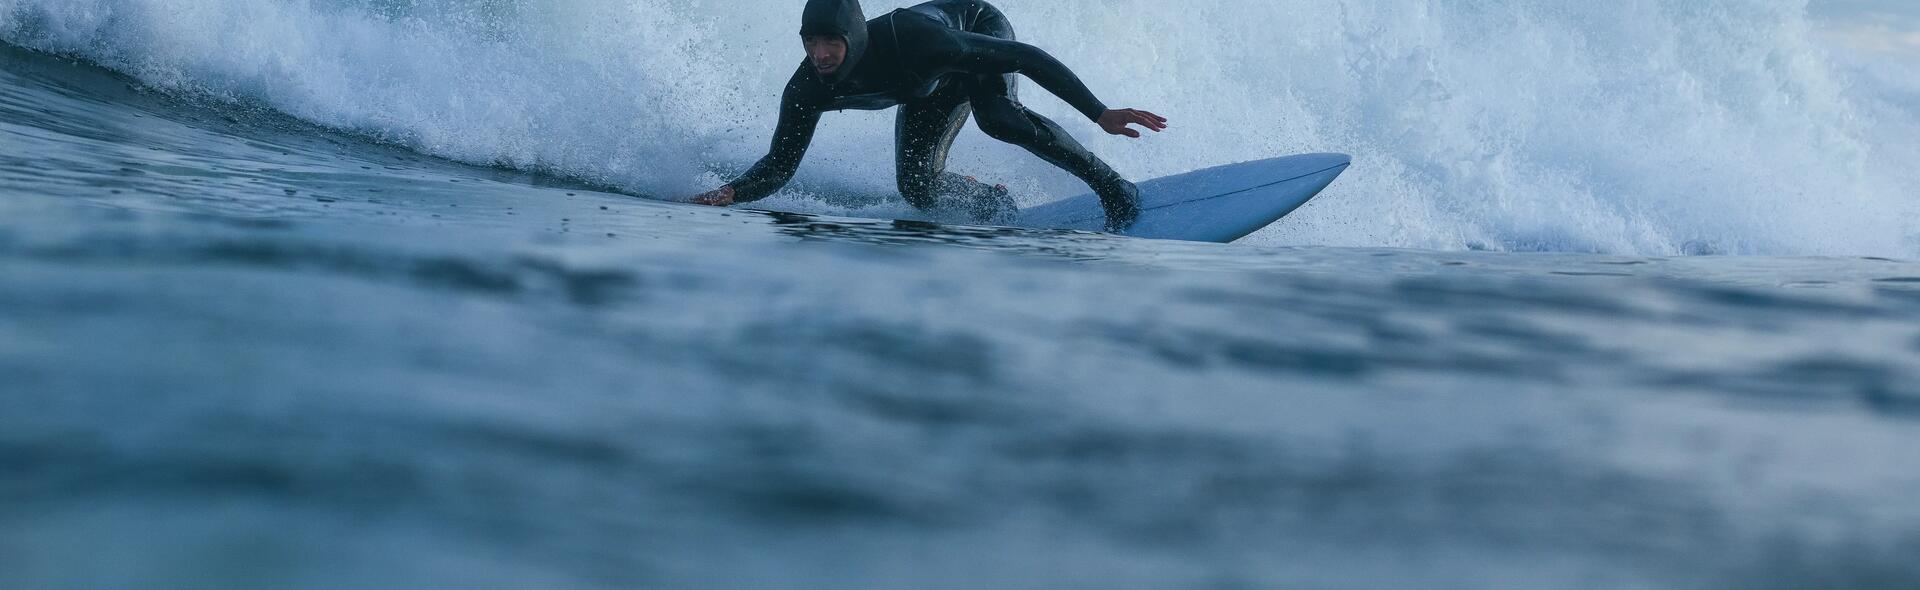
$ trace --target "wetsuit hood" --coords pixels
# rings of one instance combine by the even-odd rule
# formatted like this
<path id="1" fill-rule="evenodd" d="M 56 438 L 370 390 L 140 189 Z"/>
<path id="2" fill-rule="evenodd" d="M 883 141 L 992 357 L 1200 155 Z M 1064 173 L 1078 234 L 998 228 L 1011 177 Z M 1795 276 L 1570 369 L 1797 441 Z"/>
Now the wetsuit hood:
<path id="1" fill-rule="evenodd" d="M 809 0 L 805 6 L 802 17 L 801 35 L 838 36 L 845 38 L 847 45 L 847 55 L 841 66 L 831 75 L 822 77 L 825 83 L 834 84 L 847 79 L 864 55 L 869 45 L 867 22 L 858 0 Z"/>

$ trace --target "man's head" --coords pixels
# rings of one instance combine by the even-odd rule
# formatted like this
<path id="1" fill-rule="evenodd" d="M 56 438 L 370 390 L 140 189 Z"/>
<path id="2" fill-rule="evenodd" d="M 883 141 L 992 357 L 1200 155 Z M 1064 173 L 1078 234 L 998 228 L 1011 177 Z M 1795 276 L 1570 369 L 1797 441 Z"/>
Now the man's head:
<path id="1" fill-rule="evenodd" d="M 844 80 L 858 63 L 867 46 L 867 32 L 866 21 L 858 0 L 809 0 L 803 10 L 801 34 L 810 64 L 825 82 L 834 83 Z"/>
<path id="2" fill-rule="evenodd" d="M 802 40 L 808 55 L 809 61 L 817 73 L 823 77 L 833 77 L 846 60 L 848 51 L 847 39 L 843 36 L 835 35 L 803 35 Z"/>

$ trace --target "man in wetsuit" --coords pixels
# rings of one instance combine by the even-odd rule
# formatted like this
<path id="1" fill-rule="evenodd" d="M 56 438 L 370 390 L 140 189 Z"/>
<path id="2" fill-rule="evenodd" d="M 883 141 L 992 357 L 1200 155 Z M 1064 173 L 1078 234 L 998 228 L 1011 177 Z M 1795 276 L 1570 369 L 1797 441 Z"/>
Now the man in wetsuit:
<path id="1" fill-rule="evenodd" d="M 1160 132 L 1168 120 L 1143 110 L 1107 108 L 1065 65 L 1038 48 L 1015 41 L 1011 25 L 999 10 L 983 0 L 936 0 L 866 21 L 857 0 L 809 0 L 803 10 L 801 36 L 809 56 L 785 87 L 780 117 L 769 153 L 743 175 L 719 189 L 694 197 L 696 203 L 723 206 L 761 199 L 788 183 L 803 158 L 823 111 L 848 109 L 877 110 L 900 105 L 896 133 L 897 182 L 904 199 L 919 209 L 934 209 L 942 198 L 963 200 L 977 222 L 1009 220 L 1016 209 L 1004 188 L 944 171 L 949 147 L 971 113 L 988 136 L 1020 146 L 1086 182 L 1101 197 L 1109 231 L 1123 231 L 1139 217 L 1138 190 L 1056 124 L 1019 104 L 1013 73 L 1024 74 L 1112 134 L 1141 137 L 1129 124 Z"/>

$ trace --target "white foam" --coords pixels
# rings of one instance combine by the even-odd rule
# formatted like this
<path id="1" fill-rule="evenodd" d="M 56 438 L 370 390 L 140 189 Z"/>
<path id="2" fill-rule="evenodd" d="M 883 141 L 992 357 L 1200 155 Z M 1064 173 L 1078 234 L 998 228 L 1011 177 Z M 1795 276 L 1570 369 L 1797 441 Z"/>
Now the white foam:
<path id="1" fill-rule="evenodd" d="M 1598 6 L 1572 0 L 1471 2 L 1435 0 L 1101 0 L 1002 0 L 1020 34 L 1072 65 L 1109 104 L 1153 109 L 1173 119 L 1174 130 L 1141 142 L 1108 137 L 1029 83 L 1028 104 L 1058 119 L 1132 177 L 1146 178 L 1229 162 L 1310 151 L 1351 152 L 1357 164 L 1331 191 L 1287 221 L 1249 239 L 1262 243 L 1599 251 L 1656 254 L 1687 252 L 1920 255 L 1914 136 L 1917 109 L 1904 91 L 1835 64 L 1811 31 L 1804 0 L 1625 0 Z M 800 0 L 659 1 L 247 0 L 0 0 L 0 37 L 11 43 L 82 56 L 155 84 L 258 102 L 317 123 L 370 134 L 464 161 L 560 171 L 660 194 L 684 194 L 725 180 L 707 169 L 744 166 L 766 148 L 781 84 L 801 59 L 794 32 Z M 891 113 L 830 114 L 802 173 L 801 186 L 884 193 L 892 187 Z M 1031 202 L 1085 190 L 1025 153 L 969 131 L 955 150 L 953 169 L 1012 185 Z M 868 1 L 869 15 L 907 3 Z"/>

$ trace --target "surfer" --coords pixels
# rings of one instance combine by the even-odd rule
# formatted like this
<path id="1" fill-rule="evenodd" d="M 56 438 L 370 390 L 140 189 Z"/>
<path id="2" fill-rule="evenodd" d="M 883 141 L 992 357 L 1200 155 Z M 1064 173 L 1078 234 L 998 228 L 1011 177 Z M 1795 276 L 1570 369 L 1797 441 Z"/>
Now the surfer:
<path id="1" fill-rule="evenodd" d="M 998 9 L 982 0 L 935 0 L 867 21 L 857 0 L 809 0 L 803 9 L 801 35 L 808 57 L 784 88 L 779 119 L 769 153 L 733 182 L 693 198 L 695 203 L 722 206 L 759 200 L 788 183 L 804 156 L 823 112 L 843 109 L 878 110 L 900 105 L 896 126 L 897 187 L 906 201 L 922 210 L 934 209 L 942 198 L 962 199 L 976 222 L 1007 221 L 1018 210 L 1004 186 L 991 185 L 944 170 L 949 148 L 971 113 L 988 136 L 1021 147 L 1085 181 L 1099 197 L 1106 214 L 1108 231 L 1124 231 L 1140 214 L 1138 189 L 1049 119 L 1024 107 L 1017 99 L 1015 73 L 1025 74 L 1111 134 L 1140 138 L 1132 124 L 1157 132 L 1166 128 L 1167 119 L 1140 109 L 1108 109 L 1066 66 L 1042 50 L 1016 41 L 1010 23 Z"/>

